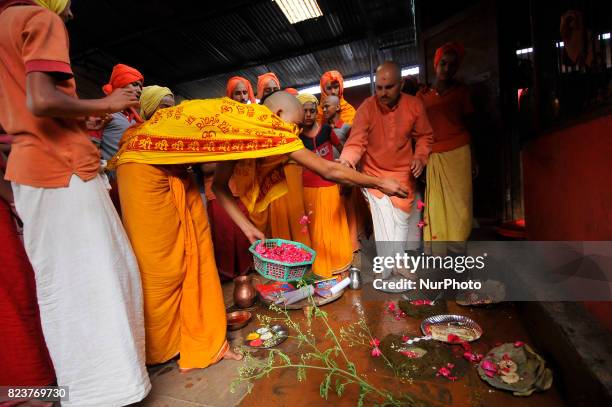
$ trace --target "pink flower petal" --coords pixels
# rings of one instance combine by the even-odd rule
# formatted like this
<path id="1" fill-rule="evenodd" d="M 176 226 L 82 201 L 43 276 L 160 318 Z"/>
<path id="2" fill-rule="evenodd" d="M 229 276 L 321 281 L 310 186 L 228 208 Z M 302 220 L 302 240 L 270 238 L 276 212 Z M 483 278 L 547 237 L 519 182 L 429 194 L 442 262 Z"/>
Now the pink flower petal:
<path id="1" fill-rule="evenodd" d="M 378 347 L 374 347 L 371 352 L 371 356 L 374 357 L 379 357 L 383 354 L 382 353 Z"/>
<path id="2" fill-rule="evenodd" d="M 407 357 L 412 359 L 419 358 L 419 354 L 415 352 L 406 350 L 402 351 L 400 351 L 400 353 Z"/>
<path id="3" fill-rule="evenodd" d="M 370 345 L 374 347 L 378 347 L 380 344 L 380 340 L 376 339 L 378 338 L 374 338 L 370 341 Z"/>
<path id="4" fill-rule="evenodd" d="M 425 203 L 421 200 L 419 199 L 417 202 L 417 209 L 421 211 L 425 207 Z"/>
<path id="5" fill-rule="evenodd" d="M 495 373 L 498 371 L 498 367 L 497 364 L 494 363 L 489 360 L 483 360 L 480 365 L 485 371 L 489 371 Z"/>
<path id="6" fill-rule="evenodd" d="M 516 341 L 514 344 L 514 348 L 515 346 L 516 348 L 524 346 L 524 342 L 520 341 Z"/>

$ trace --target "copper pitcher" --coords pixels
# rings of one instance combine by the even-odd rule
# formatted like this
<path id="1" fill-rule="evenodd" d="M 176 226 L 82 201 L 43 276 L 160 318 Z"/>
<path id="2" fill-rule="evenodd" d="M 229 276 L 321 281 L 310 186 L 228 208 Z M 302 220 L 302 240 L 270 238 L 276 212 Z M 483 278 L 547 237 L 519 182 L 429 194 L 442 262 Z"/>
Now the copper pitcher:
<path id="1" fill-rule="evenodd" d="M 255 303 L 257 296 L 257 292 L 252 283 L 252 276 L 250 275 L 236 277 L 233 281 L 234 283 L 234 291 L 233 293 L 234 303 L 237 307 L 242 309 L 250 307 Z"/>

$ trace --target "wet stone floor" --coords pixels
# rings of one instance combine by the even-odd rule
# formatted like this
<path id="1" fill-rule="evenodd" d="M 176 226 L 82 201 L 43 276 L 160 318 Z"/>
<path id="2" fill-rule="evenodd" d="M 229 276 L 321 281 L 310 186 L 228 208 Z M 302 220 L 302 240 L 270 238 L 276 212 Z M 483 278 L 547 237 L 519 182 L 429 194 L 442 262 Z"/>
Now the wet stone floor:
<path id="1" fill-rule="evenodd" d="M 176 363 L 172 362 L 149 369 L 153 386 L 150 396 L 138 405 L 160 407 L 207 406 L 221 407 L 238 406 L 356 406 L 359 394 L 359 387 L 349 384 L 341 398 L 331 390 L 327 401 L 319 396 L 319 387 L 325 373 L 307 370 L 306 379 L 298 382 L 295 369 L 279 369 L 272 372 L 270 376 L 256 381 L 249 394 L 245 385 L 239 386 L 236 392 L 230 393 L 230 384 L 237 376 L 237 370 L 243 362 L 223 361 L 216 365 L 186 374 L 179 374 Z M 478 407 L 548 407 L 565 405 L 555 383 L 550 390 L 527 397 L 515 397 L 511 393 L 494 389 L 480 379 L 475 368 L 469 368 L 465 374 L 454 382 L 442 377 L 433 377 L 427 380 L 402 380 L 394 376 L 393 372 L 385 366 L 381 358 L 372 358 L 368 349 L 364 347 L 345 348 L 347 355 L 356 365 L 358 372 L 364 374 L 371 383 L 394 394 L 406 393 L 433 406 Z M 372 295 L 371 287 L 366 286 L 361 290 L 346 290 L 341 298 L 320 308 L 328 313 L 330 325 L 336 331 L 364 317 L 373 335 L 381 339 L 389 333 L 413 337 L 421 335 L 420 328 L 421 319 L 408 317 L 397 320 L 387 310 L 385 301 L 398 301 L 402 296 L 398 294 L 387 294 L 382 301 L 380 295 Z M 460 307 L 453 302 L 448 302 L 448 313 L 469 316 L 483 328 L 484 335 L 472 345 L 475 352 L 484 353 L 499 343 L 520 340 L 531 344 L 531 339 L 513 304 L 504 303 L 488 309 Z M 248 326 L 238 331 L 228 333 L 234 347 L 243 344 L 246 335 L 258 326 L 257 318 L 253 318 Z M 295 360 L 304 349 L 297 346 L 297 340 L 290 338 L 277 347 Z M 325 337 L 325 329 L 318 323 L 313 323 L 313 330 L 321 347 L 325 348 L 331 344 L 331 339 Z M 290 315 L 294 321 L 303 323 L 306 318 L 302 310 L 292 310 Z M 275 316 L 266 306 L 258 303 L 251 312 Z M 232 284 L 224 284 L 226 304 L 231 305 Z M 372 406 L 381 399 L 366 398 L 364 406 Z M 267 358 L 267 350 L 256 350 L 255 357 Z M 546 358 L 546 352 L 540 348 L 536 350 Z"/>

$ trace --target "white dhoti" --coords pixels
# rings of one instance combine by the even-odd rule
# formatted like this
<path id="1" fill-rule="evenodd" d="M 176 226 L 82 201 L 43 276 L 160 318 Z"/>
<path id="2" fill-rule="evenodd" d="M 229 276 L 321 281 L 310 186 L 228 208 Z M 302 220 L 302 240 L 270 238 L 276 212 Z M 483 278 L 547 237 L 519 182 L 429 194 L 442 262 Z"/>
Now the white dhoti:
<path id="1" fill-rule="evenodd" d="M 37 293 L 43 332 L 56 372 L 58 386 L 69 386 L 69 401 L 62 402 L 62 406 L 123 406 L 140 401 L 146 396 L 151 387 L 145 364 L 145 340 L 141 283 L 137 263 L 126 235 L 101 177 L 85 182 L 73 174 L 68 188 L 37 188 L 13 183 L 16 208 L 24 223 L 24 244 L 35 273 Z"/>
<path id="2" fill-rule="evenodd" d="M 418 250 L 421 244 L 421 230 L 418 226 L 418 223 L 421 219 L 421 214 L 414 204 L 410 213 L 405 212 L 393 206 L 391 199 L 385 195 L 381 198 L 377 198 L 366 189 L 362 189 L 369 204 L 372 220 L 376 245 L 377 256 L 394 257 L 399 253 L 402 257 L 405 250 Z M 382 279 L 387 279 L 390 275 L 392 270 L 386 268 L 382 275 Z M 415 203 L 421 196 L 415 196 Z"/>

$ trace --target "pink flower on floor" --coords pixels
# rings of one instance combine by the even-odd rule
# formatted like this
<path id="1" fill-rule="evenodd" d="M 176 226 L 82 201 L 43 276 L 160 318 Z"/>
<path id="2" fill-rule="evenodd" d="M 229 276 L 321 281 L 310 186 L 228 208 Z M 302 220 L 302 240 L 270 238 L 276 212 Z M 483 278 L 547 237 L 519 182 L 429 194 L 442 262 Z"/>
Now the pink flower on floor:
<path id="1" fill-rule="evenodd" d="M 479 362 L 482 360 L 483 356 L 482 354 L 474 353 L 467 351 L 463 354 L 464 359 L 468 360 L 467 361 L 475 363 L 475 362 Z"/>
<path id="2" fill-rule="evenodd" d="M 489 360 L 483 360 L 480 365 L 483 370 L 484 370 L 486 375 L 491 378 L 495 376 L 498 372 L 498 368 L 497 364 L 492 362 Z"/>
<path id="3" fill-rule="evenodd" d="M 448 342 L 451 343 L 461 343 L 462 341 L 460 337 L 454 334 L 448 334 L 447 339 Z"/>
<path id="4" fill-rule="evenodd" d="M 404 350 L 402 351 L 400 351 L 400 353 L 407 357 L 411 359 L 419 358 L 421 356 L 417 353 L 412 351 Z"/>
<path id="5" fill-rule="evenodd" d="M 378 347 L 374 347 L 371 352 L 371 356 L 374 357 L 378 357 L 382 356 L 382 353 Z"/>
<path id="6" fill-rule="evenodd" d="M 391 302 L 389 302 L 387 306 L 387 309 L 390 311 L 395 311 L 396 308 L 395 303 Z"/>
<path id="7" fill-rule="evenodd" d="M 421 211 L 422 211 L 425 206 L 425 203 L 421 200 L 419 199 L 417 202 L 417 209 Z"/>
<path id="8" fill-rule="evenodd" d="M 436 375 L 437 376 L 442 376 L 452 381 L 456 381 L 458 378 L 457 376 L 453 376 L 452 374 L 452 370 L 455 366 L 455 365 L 451 363 L 447 363 L 446 367 L 441 367 L 438 371 Z"/>
<path id="9" fill-rule="evenodd" d="M 422 229 L 426 224 L 425 222 L 421 220 L 421 221 L 418 222 L 417 226 Z"/>
<path id="10" fill-rule="evenodd" d="M 370 341 L 370 345 L 373 347 L 378 347 L 380 344 L 380 340 L 376 339 L 378 338 L 374 338 Z"/>

